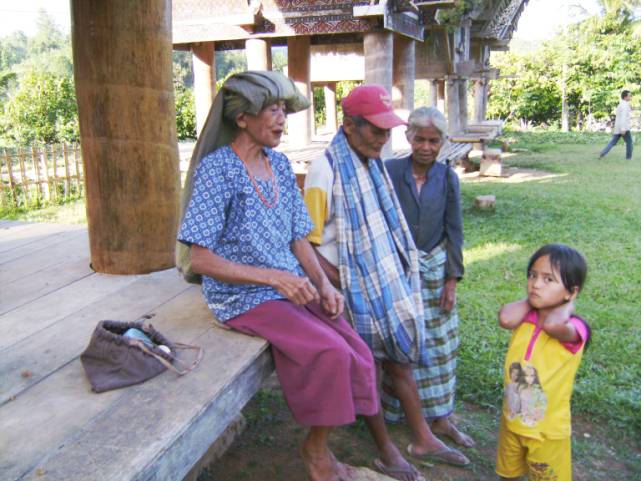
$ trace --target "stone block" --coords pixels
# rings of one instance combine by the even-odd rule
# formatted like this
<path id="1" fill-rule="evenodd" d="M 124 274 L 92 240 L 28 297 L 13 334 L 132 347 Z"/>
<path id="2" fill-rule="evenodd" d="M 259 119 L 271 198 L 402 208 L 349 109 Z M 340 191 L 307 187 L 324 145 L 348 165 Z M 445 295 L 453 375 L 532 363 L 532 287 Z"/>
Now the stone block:
<path id="1" fill-rule="evenodd" d="M 486 149 L 483 154 L 480 165 L 480 176 L 489 176 L 498 177 L 502 176 L 501 151 L 497 149 Z"/>
<path id="2" fill-rule="evenodd" d="M 494 209 L 496 201 L 495 195 L 482 195 L 476 197 L 474 203 L 475 207 L 482 210 Z"/>

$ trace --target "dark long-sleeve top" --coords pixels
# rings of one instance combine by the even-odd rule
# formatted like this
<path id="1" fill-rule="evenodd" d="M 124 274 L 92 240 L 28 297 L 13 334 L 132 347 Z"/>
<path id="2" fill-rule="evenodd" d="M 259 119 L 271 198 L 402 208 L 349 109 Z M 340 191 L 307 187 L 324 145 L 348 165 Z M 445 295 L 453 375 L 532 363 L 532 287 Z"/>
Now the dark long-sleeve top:
<path id="1" fill-rule="evenodd" d="M 447 256 L 446 278 L 463 278 L 464 271 L 462 250 L 463 246 L 463 231 L 460 196 L 460 188 L 458 178 L 448 165 L 435 161 L 427 172 L 427 178 L 419 194 L 412 173 L 411 155 L 406 157 L 387 160 L 385 164 L 390 176 L 417 248 L 428 253 L 444 239 Z"/>

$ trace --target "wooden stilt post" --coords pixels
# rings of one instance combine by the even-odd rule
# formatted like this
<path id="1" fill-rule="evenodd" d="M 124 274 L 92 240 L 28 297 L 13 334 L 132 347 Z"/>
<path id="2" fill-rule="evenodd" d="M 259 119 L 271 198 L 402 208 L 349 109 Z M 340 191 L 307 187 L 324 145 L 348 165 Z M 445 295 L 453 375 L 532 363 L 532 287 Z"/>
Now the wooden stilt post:
<path id="1" fill-rule="evenodd" d="M 369 32 L 364 34 L 364 53 L 365 61 L 364 84 L 377 84 L 385 87 L 387 91 L 391 93 L 393 84 L 393 33 L 389 31 L 382 32 Z M 392 143 L 388 142 L 383 148 L 381 155 L 384 158 L 390 158 L 393 154 Z"/>
<path id="2" fill-rule="evenodd" d="M 461 79 L 458 81 L 459 93 L 459 124 L 461 131 L 466 131 L 468 124 L 468 79 Z"/>
<path id="3" fill-rule="evenodd" d="M 445 80 L 441 79 L 442 80 L 438 80 L 437 101 L 437 107 L 441 112 L 445 113 L 446 109 L 445 98 Z"/>
<path id="4" fill-rule="evenodd" d="M 475 110 L 475 122 L 480 123 L 484 121 L 486 116 L 487 96 L 487 79 L 482 78 L 475 81 L 474 84 Z"/>
<path id="5" fill-rule="evenodd" d="M 454 77 L 449 77 L 446 82 L 447 96 L 447 113 L 449 132 L 451 134 L 460 132 L 460 122 L 459 118 L 460 114 L 459 103 L 459 84 L 458 79 Z"/>
<path id="6" fill-rule="evenodd" d="M 406 120 L 414 107 L 414 84 L 416 76 L 416 65 L 415 40 L 400 34 L 393 34 L 394 47 L 393 52 L 393 78 L 392 99 L 395 112 L 402 118 Z M 401 126 L 393 129 L 391 138 L 392 148 L 394 152 L 409 150 L 410 146 L 405 136 L 405 128 Z"/>
<path id="7" fill-rule="evenodd" d="M 438 108 L 438 90 L 439 86 L 438 84 L 438 80 L 434 79 L 430 80 L 430 106 L 433 107 Z"/>
<path id="8" fill-rule="evenodd" d="M 337 116 L 336 93 L 336 82 L 330 82 L 324 85 L 324 93 L 326 112 L 326 127 L 332 132 L 337 132 Z"/>
<path id="9" fill-rule="evenodd" d="M 312 97 L 311 83 L 310 79 L 311 75 L 310 66 L 310 36 L 288 37 L 288 75 L 294 82 L 296 86 L 308 99 Z M 313 115 L 313 108 L 311 108 L 289 115 L 288 118 L 288 140 L 291 145 L 304 146 L 311 144 L 312 135 Z"/>
<path id="10" fill-rule="evenodd" d="M 272 70 L 272 61 L 270 41 L 268 39 L 258 38 L 251 38 L 246 40 L 245 47 L 248 70 Z"/>
<path id="11" fill-rule="evenodd" d="M 196 114 L 197 134 L 199 134 L 205 122 L 215 95 L 216 83 L 215 46 L 214 42 L 205 42 L 192 46 L 192 56 L 194 75 L 194 86 Z"/>
<path id="12" fill-rule="evenodd" d="M 92 266 L 96 271 L 115 274 L 142 274 L 174 266 L 174 250 L 178 220 L 180 188 L 172 73 L 171 0 L 114 0 L 107 2 L 99 0 L 71 0 L 72 38 L 75 78 L 86 185 L 87 214 Z"/>

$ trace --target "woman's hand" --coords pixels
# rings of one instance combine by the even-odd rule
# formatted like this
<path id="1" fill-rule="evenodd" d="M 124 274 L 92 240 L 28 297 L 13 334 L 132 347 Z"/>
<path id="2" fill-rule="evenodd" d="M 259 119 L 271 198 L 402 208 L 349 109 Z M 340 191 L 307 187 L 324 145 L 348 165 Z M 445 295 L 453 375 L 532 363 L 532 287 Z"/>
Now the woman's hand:
<path id="1" fill-rule="evenodd" d="M 319 291 L 320 297 L 320 304 L 325 313 L 332 319 L 335 319 L 343 313 L 344 307 L 344 299 L 341 293 L 336 290 L 330 282 L 325 282 Z"/>
<path id="2" fill-rule="evenodd" d="M 450 313 L 456 304 L 456 287 L 457 281 L 454 277 L 446 280 L 443 288 L 442 293 L 440 300 L 440 306 L 441 310 L 445 313 Z"/>
<path id="3" fill-rule="evenodd" d="M 320 297 L 318 292 L 307 277 L 300 277 L 285 271 L 273 269 L 269 272 L 270 280 L 270 285 L 294 304 L 303 305 L 313 301 L 320 302 Z"/>

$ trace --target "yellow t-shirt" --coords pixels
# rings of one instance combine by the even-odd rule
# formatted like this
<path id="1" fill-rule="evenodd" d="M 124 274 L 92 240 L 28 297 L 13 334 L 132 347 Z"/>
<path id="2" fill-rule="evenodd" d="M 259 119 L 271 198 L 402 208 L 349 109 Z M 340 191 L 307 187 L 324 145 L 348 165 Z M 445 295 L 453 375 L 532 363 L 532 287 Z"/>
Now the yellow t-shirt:
<path id="1" fill-rule="evenodd" d="M 517 434 L 536 439 L 561 439 L 571 435 L 571 421 L 570 404 L 575 376 L 582 358 L 584 344 L 588 336 L 588 329 L 583 321 L 576 317 L 571 318 L 581 338 L 578 343 L 563 343 L 547 334 L 543 329 L 537 327 L 538 313 L 533 310 L 527 314 L 520 325 L 513 331 L 505 361 L 503 413 L 508 429 Z"/>
<path id="2" fill-rule="evenodd" d="M 306 206 L 314 224 L 314 228 L 308 236 L 308 240 L 318 247 L 318 251 L 334 266 L 338 266 L 338 249 L 336 239 L 336 227 L 335 216 L 332 201 L 334 178 L 333 168 L 328 158 L 324 154 L 312 161 L 305 178 L 304 199 Z"/>

